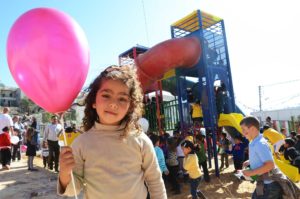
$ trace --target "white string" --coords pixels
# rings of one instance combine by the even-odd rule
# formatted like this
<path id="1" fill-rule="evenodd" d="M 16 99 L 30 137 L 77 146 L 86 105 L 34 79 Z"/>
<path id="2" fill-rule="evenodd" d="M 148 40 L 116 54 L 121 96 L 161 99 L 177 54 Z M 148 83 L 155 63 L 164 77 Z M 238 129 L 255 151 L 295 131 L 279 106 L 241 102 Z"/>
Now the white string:
<path id="1" fill-rule="evenodd" d="M 73 172 L 71 172 L 71 180 L 74 192 L 75 196 L 75 199 L 77 199 L 77 194 L 75 186 L 74 175 L 73 177 Z M 68 145 L 66 137 L 65 131 L 63 131 L 64 142 L 67 147 Z"/>
<path id="2" fill-rule="evenodd" d="M 144 19 L 144 20 L 146 35 L 147 44 L 149 47 L 149 41 L 148 28 L 146 14 L 145 10 L 144 1 L 142 0 L 142 4 Z"/>

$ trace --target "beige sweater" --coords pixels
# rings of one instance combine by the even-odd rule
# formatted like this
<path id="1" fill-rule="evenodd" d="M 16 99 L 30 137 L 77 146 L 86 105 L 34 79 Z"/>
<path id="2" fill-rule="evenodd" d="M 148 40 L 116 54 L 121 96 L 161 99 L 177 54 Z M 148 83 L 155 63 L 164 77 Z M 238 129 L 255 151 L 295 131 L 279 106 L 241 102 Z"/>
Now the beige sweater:
<path id="1" fill-rule="evenodd" d="M 75 181 L 77 195 L 82 189 L 84 192 L 84 198 L 89 199 L 145 199 L 147 195 L 147 190 L 144 184 L 146 182 L 152 199 L 167 199 L 164 183 L 161 176 L 161 172 L 157 161 L 152 143 L 148 137 L 143 133 L 139 135 L 130 134 L 126 140 L 120 140 L 120 134 L 124 129 L 125 125 L 113 126 L 108 126 L 96 123 L 95 126 L 85 133 L 81 135 L 73 142 L 72 147 L 76 165 L 73 170 Z M 58 180 L 58 193 L 61 195 L 70 196 L 74 195 L 73 187 L 71 182 L 67 185 L 66 190 L 62 190 Z"/>

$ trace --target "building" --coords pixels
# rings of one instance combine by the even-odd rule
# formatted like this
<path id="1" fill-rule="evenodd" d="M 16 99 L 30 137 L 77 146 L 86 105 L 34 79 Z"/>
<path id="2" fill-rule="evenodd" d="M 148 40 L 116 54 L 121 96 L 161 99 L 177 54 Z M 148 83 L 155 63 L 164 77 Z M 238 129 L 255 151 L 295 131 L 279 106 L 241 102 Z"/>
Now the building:
<path id="1" fill-rule="evenodd" d="M 0 86 L 0 106 L 15 107 L 19 107 L 21 99 L 23 96 L 22 92 L 21 92 L 20 88 L 15 88 L 7 87 L 2 84 Z"/>
<path id="2" fill-rule="evenodd" d="M 295 107 L 291 108 L 282 109 L 266 111 L 258 112 L 260 111 L 251 113 L 251 115 L 253 115 L 259 118 L 261 118 L 262 121 L 265 121 L 266 117 L 270 116 L 273 119 L 271 120 L 287 121 L 291 121 L 292 119 L 292 117 L 296 120 L 300 119 L 300 107 Z"/>
<path id="3" fill-rule="evenodd" d="M 281 109 L 275 110 L 256 112 L 252 112 L 251 115 L 255 116 L 260 119 L 261 119 L 262 122 L 265 123 L 265 121 L 268 116 L 271 117 L 273 125 L 273 128 L 277 129 L 275 130 L 280 130 L 280 128 L 285 128 L 289 131 L 288 132 L 292 130 L 296 131 L 300 133 L 300 107 L 295 107 L 291 108 Z"/>

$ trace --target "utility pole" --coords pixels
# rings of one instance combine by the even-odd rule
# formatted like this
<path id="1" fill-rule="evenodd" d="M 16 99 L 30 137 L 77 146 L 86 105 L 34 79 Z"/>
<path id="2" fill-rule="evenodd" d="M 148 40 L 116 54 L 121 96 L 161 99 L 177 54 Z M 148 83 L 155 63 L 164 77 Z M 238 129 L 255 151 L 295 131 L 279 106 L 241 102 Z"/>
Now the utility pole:
<path id="1" fill-rule="evenodd" d="M 259 104 L 260 118 L 260 124 L 262 121 L 262 104 L 261 100 L 262 96 L 261 89 L 262 91 L 262 86 L 258 86 L 259 92 Z"/>

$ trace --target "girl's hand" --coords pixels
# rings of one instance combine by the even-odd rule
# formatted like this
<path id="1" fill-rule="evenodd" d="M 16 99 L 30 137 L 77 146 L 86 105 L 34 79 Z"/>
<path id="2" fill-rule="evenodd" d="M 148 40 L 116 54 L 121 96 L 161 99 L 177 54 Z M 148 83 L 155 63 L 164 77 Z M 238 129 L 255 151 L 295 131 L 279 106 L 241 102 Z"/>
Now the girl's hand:
<path id="1" fill-rule="evenodd" d="M 75 162 L 74 157 L 72 152 L 72 148 L 68 146 L 64 146 L 66 147 L 61 147 L 60 157 L 59 159 L 60 171 L 65 174 L 71 174 L 71 172 L 75 165 Z"/>
<path id="2" fill-rule="evenodd" d="M 71 172 L 75 165 L 75 162 L 71 147 L 65 146 L 67 147 L 62 147 L 61 149 L 59 161 L 60 168 L 59 177 L 60 182 L 62 187 L 65 188 L 69 183 L 71 179 Z"/>

